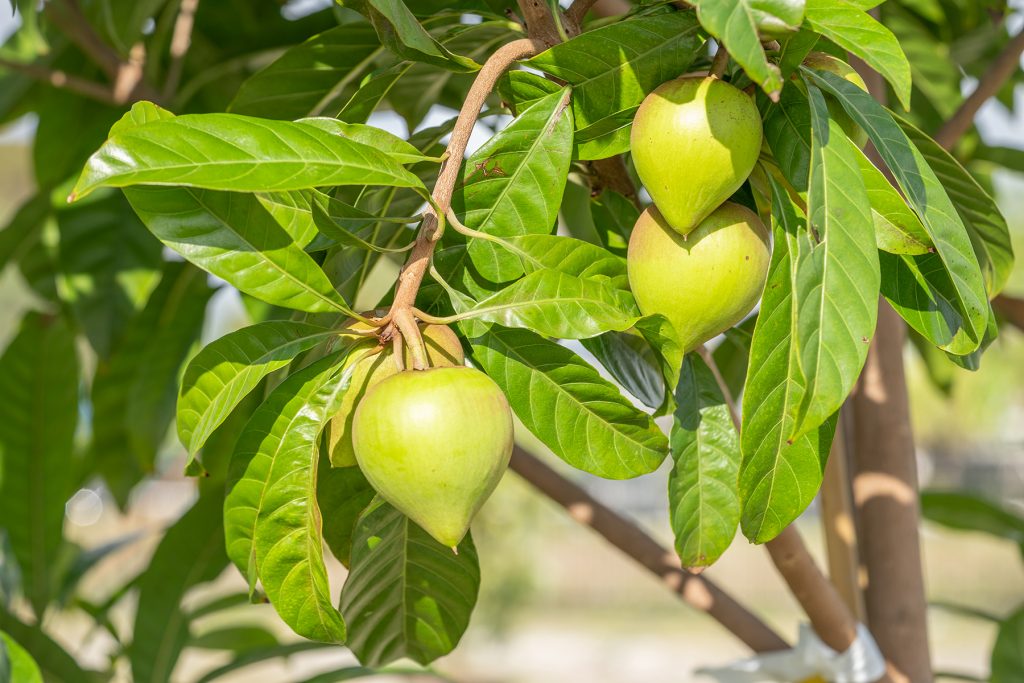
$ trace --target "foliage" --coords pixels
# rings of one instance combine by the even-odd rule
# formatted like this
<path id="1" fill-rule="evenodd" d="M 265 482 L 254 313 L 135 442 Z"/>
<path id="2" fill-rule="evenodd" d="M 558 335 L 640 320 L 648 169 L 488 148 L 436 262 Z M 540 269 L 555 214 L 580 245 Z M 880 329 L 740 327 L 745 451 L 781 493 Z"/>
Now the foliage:
<path id="1" fill-rule="evenodd" d="M 571 467 L 609 480 L 645 476 L 670 457 L 669 506 L 678 554 L 687 566 L 708 566 L 730 546 L 738 527 L 754 543 L 768 542 L 799 516 L 817 494 L 840 408 L 861 372 L 883 295 L 929 348 L 972 370 L 997 330 L 989 301 L 1004 285 L 1013 261 L 1006 224 L 986 188 L 992 166 L 1020 167 L 1019 153 L 985 145 L 974 134 L 950 154 L 929 137 L 960 101 L 959 72 L 976 76 L 1009 37 L 994 17 L 1004 3 L 886 1 L 877 21 L 859 0 L 775 0 L 639 4 L 624 16 L 585 22 L 582 32 L 514 65 L 487 99 L 481 118 L 504 124 L 465 160 L 442 157 L 453 122 L 422 128 L 432 104 L 459 110 L 477 73 L 496 48 L 524 35 L 501 0 L 462 0 L 457 3 L 358 0 L 288 20 L 275 2 L 200 2 L 187 55 L 171 51 L 179 3 L 51 0 L 43 10 L 20 1 L 21 26 L 0 49 L 0 124 L 30 112 L 40 119 L 33 150 L 37 189 L 0 234 L 0 265 L 17 270 L 35 297 L 0 361 L 0 514 L 5 540 L 0 600 L 0 667 L 51 680 L 107 680 L 113 671 L 84 671 L 46 632 L 47 613 L 80 608 L 111 634 L 138 681 L 168 681 L 186 647 L 231 651 L 234 662 L 204 675 L 207 682 L 254 662 L 315 647 L 348 645 L 366 667 L 382 667 L 403 656 L 425 665 L 454 649 L 468 626 L 481 581 L 476 549 L 468 536 L 455 556 L 379 499 L 357 470 L 332 470 L 322 452 L 322 433 L 349 385 L 341 323 L 365 309 L 387 309 L 395 293 L 374 283 L 370 272 L 394 273 L 440 169 L 456 165 L 452 209 L 415 308 L 455 325 L 472 362 L 501 386 L 522 426 Z M 766 140 L 757 169 L 733 199 L 771 218 L 774 251 L 760 312 L 728 333 L 715 355 L 732 395 L 742 394 L 739 429 L 707 356 L 685 354 L 663 316 L 642 316 L 629 290 L 623 254 L 640 205 L 613 189 L 594 162 L 628 154 L 631 119 L 647 94 L 670 77 L 710 68 L 716 40 L 731 56 L 724 78 L 756 95 Z M 78 583 L 98 559 L 62 535 L 64 503 L 78 488 L 103 482 L 123 507 L 148 477 L 179 465 L 172 455 L 188 457 L 187 473 L 203 476 L 195 503 L 166 531 L 147 569 L 97 602 L 80 595 Z M 202 618 L 249 600 L 269 600 L 283 622 L 311 643 L 283 644 L 265 630 L 243 627 L 200 635 Z M 842 78 L 800 65 L 811 48 L 859 56 L 885 78 L 898 115 Z M 929 498 L 926 513 L 1024 541 L 1019 520 L 977 503 Z M 197 348 L 213 288 L 235 289 L 248 305 L 252 324 Z M 230 562 L 246 577 L 249 593 L 186 610 L 187 592 L 216 578 Z M 993 676 L 1012 681 L 1021 669 L 1012 652 L 1024 629 L 1019 612 L 1004 622 L 993 658 Z M 109 61 L 127 60 L 138 43 L 149 57 L 129 98 L 110 86 Z M 895 190 L 833 117 L 842 110 L 864 129 L 895 180 Z M 324 544 L 350 570 L 338 606 L 332 603 Z M 139 599 L 131 635 L 109 621 L 110 611 L 134 593 Z M 403 118 L 412 134 L 401 138 L 373 125 L 372 113 L 389 110 Z M 60 13 L 77 6 L 87 40 L 70 39 Z M 60 70 L 66 88 L 33 79 L 39 68 Z M 559 343 L 581 339 L 595 363 Z M 338 672 L 335 680 L 374 673 L 362 668 Z M 672 415 L 668 437 L 654 419 Z M 185 452 L 166 445 L 176 431 Z"/>

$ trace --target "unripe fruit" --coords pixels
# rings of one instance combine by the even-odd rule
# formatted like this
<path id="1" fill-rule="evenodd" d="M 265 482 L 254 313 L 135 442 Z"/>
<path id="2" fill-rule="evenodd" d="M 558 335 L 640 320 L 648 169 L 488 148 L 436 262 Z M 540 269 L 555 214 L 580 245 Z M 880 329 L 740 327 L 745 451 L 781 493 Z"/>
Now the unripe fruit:
<path id="1" fill-rule="evenodd" d="M 344 371 L 355 364 L 350 385 L 343 397 L 340 409 L 332 418 L 327 427 L 328 453 L 333 467 L 349 467 L 357 465 L 352 445 L 351 428 L 355 409 L 369 388 L 398 372 L 391 347 L 386 345 L 379 353 L 363 358 L 366 351 L 375 347 L 378 341 L 372 336 L 351 351 L 344 364 Z M 455 333 L 447 325 L 421 325 L 420 328 L 428 360 L 432 367 L 447 367 L 464 365 L 465 360 L 463 349 Z M 404 368 L 412 368 L 412 358 L 407 343 L 403 347 Z M 349 329 L 355 330 L 370 329 L 365 323 L 353 322 L 345 325 Z"/>
<path id="2" fill-rule="evenodd" d="M 679 233 L 685 235 L 734 193 L 745 181 L 758 159 L 763 137 L 761 118 L 752 98 L 730 84 L 713 77 L 684 77 L 660 85 L 647 96 L 636 113 L 631 132 L 631 152 L 637 173 L 667 222 Z"/>
<path id="3" fill-rule="evenodd" d="M 499 387 L 485 373 L 466 367 L 400 372 L 371 388 L 356 409 L 352 432 L 356 458 L 365 476 L 381 496 L 444 545 L 455 548 L 467 532 L 472 519 L 494 489 L 507 468 L 513 445 L 513 422 L 509 404 Z"/>
<path id="4" fill-rule="evenodd" d="M 741 321 L 756 303 L 763 289 L 770 260 L 769 234 L 758 217 L 748 209 L 738 204 L 727 202 L 717 209 L 686 237 L 681 236 L 669 227 L 655 207 L 650 207 L 641 214 L 633 230 L 628 247 L 627 265 L 630 287 L 643 314 L 659 313 L 667 317 L 674 327 L 686 352 L 691 350 Z"/>
<path id="5" fill-rule="evenodd" d="M 868 91 L 865 82 L 858 72 L 845 62 L 831 55 L 821 52 L 811 52 L 804 60 L 804 65 L 814 69 L 826 71 L 839 76 L 863 90 Z M 830 95 L 825 95 L 830 118 L 837 122 L 846 134 L 859 148 L 863 148 L 868 140 L 867 134 L 849 115 L 838 101 Z"/>

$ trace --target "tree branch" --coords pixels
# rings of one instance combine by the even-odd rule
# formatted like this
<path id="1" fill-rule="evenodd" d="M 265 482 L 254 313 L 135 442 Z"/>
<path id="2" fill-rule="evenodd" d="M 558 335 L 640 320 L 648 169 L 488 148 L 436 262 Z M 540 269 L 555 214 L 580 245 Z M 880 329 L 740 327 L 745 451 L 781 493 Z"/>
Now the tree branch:
<path id="1" fill-rule="evenodd" d="M 1001 294 L 994 298 L 992 302 L 993 308 L 1005 318 L 1011 324 L 1024 332 L 1024 300 Z"/>
<path id="2" fill-rule="evenodd" d="M 185 59 L 191 45 L 191 38 L 198 6 L 200 0 L 181 0 L 170 43 L 170 53 L 171 61 L 162 94 L 164 100 L 169 102 L 173 100 L 179 86 Z"/>
<path id="3" fill-rule="evenodd" d="M 54 87 L 67 90 L 106 104 L 116 104 L 112 91 L 105 85 L 69 74 L 60 70 L 53 70 L 37 64 L 27 64 L 0 58 L 0 68 L 17 71 L 39 81 L 47 83 Z"/>
<path id="4" fill-rule="evenodd" d="M 681 567 L 677 556 L 673 551 L 662 546 L 633 523 L 598 501 L 582 488 L 564 477 L 535 456 L 517 446 L 513 453 L 510 468 L 548 497 L 566 509 L 570 516 L 578 522 L 594 530 L 606 540 L 657 577 L 686 603 L 708 614 L 757 653 L 789 648 L 788 644 L 767 625 L 712 582 Z"/>
<path id="5" fill-rule="evenodd" d="M 532 39 L 540 41 L 545 49 L 561 42 L 561 38 L 556 27 L 548 4 L 543 0 L 517 0 L 523 17 L 528 34 Z"/>
<path id="6" fill-rule="evenodd" d="M 586 15 L 598 0 L 574 0 L 570 7 L 565 11 L 565 15 L 568 20 L 577 26 L 581 25 Z"/>
<path id="7" fill-rule="evenodd" d="M 955 113 L 935 134 L 934 139 L 947 150 L 951 149 L 972 126 L 977 113 L 985 102 L 999 91 L 1010 77 L 1019 67 L 1020 58 L 1024 50 L 1024 30 L 1021 30 L 1006 46 L 995 59 L 980 80 L 974 91 L 968 96 Z"/>
<path id="8" fill-rule="evenodd" d="M 484 102 L 500 77 L 515 61 L 531 56 L 544 49 L 543 43 L 532 39 L 519 39 L 504 45 L 491 55 L 478 73 L 467 95 L 453 129 L 440 172 L 432 194 L 433 200 L 442 213 L 448 210 L 471 133 Z M 397 289 L 391 309 L 392 320 L 401 310 L 411 310 L 415 303 L 416 296 L 430 262 L 437 241 L 438 209 L 428 205 L 414 246 L 399 276 Z M 390 322 L 383 330 L 381 337 L 385 341 L 396 333 L 397 326 Z"/>

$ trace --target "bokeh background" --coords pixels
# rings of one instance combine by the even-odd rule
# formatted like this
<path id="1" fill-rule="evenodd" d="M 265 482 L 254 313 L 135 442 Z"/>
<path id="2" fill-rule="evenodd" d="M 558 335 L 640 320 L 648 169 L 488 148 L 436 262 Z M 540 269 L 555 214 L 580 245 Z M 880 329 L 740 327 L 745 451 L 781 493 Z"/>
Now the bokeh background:
<path id="1" fill-rule="evenodd" d="M 462 683 L 624 683 L 697 680 L 694 668 L 726 664 L 748 653 L 713 621 L 685 607 L 645 572 L 510 474 L 474 526 L 484 574 L 480 603 L 461 647 L 434 666 L 440 676 L 419 676 L 420 680 L 453 680 Z M 923 487 L 974 490 L 1024 513 L 1024 334 L 1009 328 L 986 354 L 978 373 L 956 371 L 949 386 L 941 389 L 912 348 L 906 352 L 919 469 Z M 100 597 L 144 567 L 161 531 L 195 500 L 195 483 L 181 475 L 185 452 L 170 434 L 160 457 L 158 476 L 136 491 L 126 513 L 120 511 L 100 484 L 80 490 L 67 505 L 66 534 L 86 548 L 137 532 L 139 540 L 105 559 L 84 588 Z M 929 599 L 937 603 L 952 601 L 1002 616 L 1024 598 L 1024 575 L 1018 545 L 975 534 L 952 532 L 926 523 L 923 538 Z M 790 638 L 795 638 L 800 613 L 763 552 L 741 538 L 708 573 Z M 937 606 L 930 611 L 932 647 L 936 667 L 984 676 L 996 628 L 984 619 L 968 618 Z M 606 482 L 577 472 L 572 475 L 603 501 L 628 514 L 669 547 L 671 538 L 664 493 L 668 473 L 663 471 L 628 482 Z M 33 190 L 31 150 L 35 122 L 28 116 L 0 130 L 0 226 Z M 343 648 L 330 648 L 295 655 L 287 661 L 246 669 L 225 681 L 295 681 L 354 660 Z M 63 615 L 50 631 L 87 665 L 105 663 L 113 641 L 101 631 L 88 631 L 92 621 Z M 10 266 L 0 274 L 0 347 L 12 336 L 23 311 L 35 303 L 18 270 Z M 1024 120 L 992 101 L 980 112 L 979 127 L 987 143 L 1024 149 Z M 995 179 L 998 201 L 1010 224 L 1017 254 L 1024 254 L 1024 176 L 1001 172 Z M 214 296 L 203 343 L 249 322 L 236 293 L 226 287 Z M 199 625 L 212 631 L 225 624 L 252 623 L 293 639 L 268 606 L 242 606 Z M 190 682 L 229 655 L 192 649 L 178 670 L 177 680 Z M 195 604 L 245 588 L 242 579 L 232 567 L 214 584 L 188 597 Z M 819 559 L 823 555 L 817 505 L 799 523 Z M 401 118 L 382 112 L 369 122 L 401 134 L 407 133 Z M 1019 266 L 1006 291 L 1024 297 L 1024 267 Z M 437 107 L 424 125 L 448 119 L 455 112 Z M 0 35 L 8 35 L 15 19 L 0 10 Z M 481 144 L 492 131 L 480 125 L 469 149 Z M 129 625 L 134 604 L 128 599 L 117 616 Z M 318 3 L 291 3 L 289 11 L 300 14 Z M 339 588 L 344 569 L 334 563 L 332 585 Z M 1024 17 L 1010 17 L 1012 33 Z"/>

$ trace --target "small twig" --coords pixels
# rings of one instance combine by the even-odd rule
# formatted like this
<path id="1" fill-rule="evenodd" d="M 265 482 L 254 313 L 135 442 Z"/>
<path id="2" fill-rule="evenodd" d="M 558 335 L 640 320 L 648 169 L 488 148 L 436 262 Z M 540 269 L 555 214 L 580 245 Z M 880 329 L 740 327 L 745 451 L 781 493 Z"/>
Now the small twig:
<path id="1" fill-rule="evenodd" d="M 140 42 L 136 44 L 131 48 L 128 61 L 122 62 L 117 73 L 113 89 L 115 101 L 119 104 L 124 104 L 133 99 L 133 95 L 137 92 L 143 78 L 145 65 L 146 53 L 144 44 Z"/>
<path id="2" fill-rule="evenodd" d="M 576 26 L 581 25 L 586 15 L 598 0 L 575 0 L 564 13 L 567 20 Z"/>
<path id="3" fill-rule="evenodd" d="M 725 73 L 729 58 L 729 53 L 723 43 L 717 41 L 717 50 L 714 57 L 708 74 L 716 78 L 721 78 Z"/>
<path id="4" fill-rule="evenodd" d="M 598 195 L 606 188 L 625 196 L 638 209 L 643 209 L 642 204 L 638 196 L 635 184 L 629 174 L 622 155 L 616 155 L 608 158 L 591 161 L 588 165 L 593 173 L 591 180 L 591 191 L 594 196 Z"/>
<path id="5" fill-rule="evenodd" d="M 163 90 L 163 99 L 168 102 L 172 101 L 178 89 L 183 71 L 185 58 L 191 45 L 191 39 L 199 0 L 181 0 L 173 31 L 169 50 L 171 61 Z"/>
<path id="6" fill-rule="evenodd" d="M 113 93 L 109 88 L 102 84 L 72 75 L 60 70 L 54 70 L 35 64 L 27 64 L 0 58 L 0 68 L 16 71 L 57 88 L 65 89 L 106 104 L 116 104 Z"/>
<path id="7" fill-rule="evenodd" d="M 681 567 L 678 557 L 674 552 L 662 546 L 632 522 L 598 501 L 581 487 L 564 477 L 535 456 L 517 446 L 513 452 L 510 468 L 551 499 L 563 507 L 575 521 L 592 529 L 625 554 L 650 571 L 685 602 L 715 619 L 754 651 L 763 652 L 788 649 L 787 643 L 767 625 L 723 590 L 707 579 Z"/>
<path id="8" fill-rule="evenodd" d="M 541 50 L 557 44 L 562 40 L 548 5 L 544 0 L 517 0 L 530 38 L 539 41 L 542 45 Z"/>
<path id="9" fill-rule="evenodd" d="M 1007 80 L 1019 67 L 1020 56 L 1024 51 L 1024 29 L 1022 29 L 1006 46 L 994 60 L 980 80 L 976 88 L 965 100 L 954 114 L 934 135 L 934 139 L 947 150 L 952 148 L 973 124 L 976 115 L 983 104 L 1000 90 Z"/>

